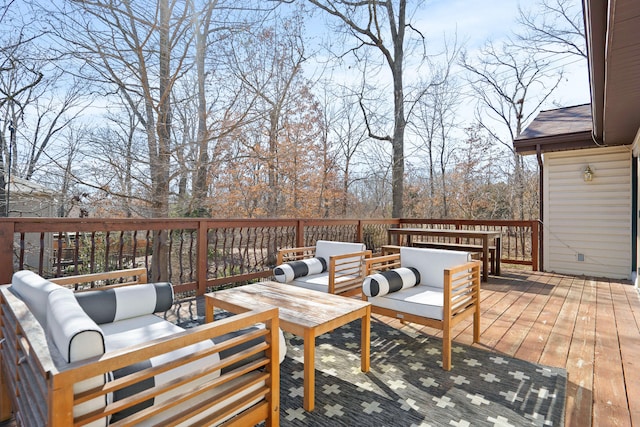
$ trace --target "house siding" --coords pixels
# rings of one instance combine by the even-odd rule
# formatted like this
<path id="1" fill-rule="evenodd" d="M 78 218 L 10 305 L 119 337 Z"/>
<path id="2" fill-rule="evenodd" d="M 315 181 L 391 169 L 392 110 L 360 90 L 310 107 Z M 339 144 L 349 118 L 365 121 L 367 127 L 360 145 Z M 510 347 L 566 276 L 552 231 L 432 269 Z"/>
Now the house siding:
<path id="1" fill-rule="evenodd" d="M 630 279 L 632 271 L 632 235 L 632 201 L 631 166 L 632 156 L 630 147 L 597 148 L 545 154 L 544 163 L 544 270 L 558 273 L 622 279 Z M 583 181 L 583 171 L 588 164 L 595 174 L 591 182 Z"/>

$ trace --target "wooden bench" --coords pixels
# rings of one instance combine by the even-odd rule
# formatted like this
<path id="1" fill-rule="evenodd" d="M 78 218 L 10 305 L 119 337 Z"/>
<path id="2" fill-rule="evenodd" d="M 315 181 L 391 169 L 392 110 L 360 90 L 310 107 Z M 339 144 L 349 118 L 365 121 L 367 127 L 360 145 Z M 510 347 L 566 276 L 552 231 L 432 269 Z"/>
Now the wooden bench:
<path id="1" fill-rule="evenodd" d="M 484 246 L 475 244 L 463 243 L 435 242 L 415 241 L 411 243 L 413 247 L 454 250 L 470 252 L 478 254 L 481 260 Z M 497 268 L 497 262 L 499 262 L 496 258 L 496 246 L 489 246 L 490 269 L 492 274 L 496 274 Z"/>

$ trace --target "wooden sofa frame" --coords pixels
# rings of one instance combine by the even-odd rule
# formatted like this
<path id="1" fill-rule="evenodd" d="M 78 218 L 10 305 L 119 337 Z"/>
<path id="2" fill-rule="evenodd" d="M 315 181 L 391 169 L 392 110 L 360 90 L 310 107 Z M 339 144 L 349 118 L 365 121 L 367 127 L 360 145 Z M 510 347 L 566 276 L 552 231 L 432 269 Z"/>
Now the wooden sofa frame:
<path id="1" fill-rule="evenodd" d="M 194 414 L 198 414 L 221 402 L 226 402 L 223 406 L 193 425 L 216 424 L 233 414 L 237 414 L 220 425 L 243 427 L 265 421 L 265 426 L 279 426 L 279 325 L 277 309 L 252 311 L 190 329 L 145 343 L 106 353 L 101 356 L 71 363 L 61 368 L 54 363 L 43 329 L 24 302 L 10 289 L 10 285 L 0 286 L 0 366 L 0 421 L 9 420 L 13 415 L 18 426 L 37 426 L 64 427 L 86 424 L 145 401 L 154 396 L 176 387 L 187 387 L 178 397 L 162 404 L 155 404 L 120 421 L 117 425 L 134 425 L 153 416 L 163 417 L 163 427 L 185 422 Z M 184 375 L 164 385 L 141 391 L 123 400 L 109 403 L 101 410 L 79 417 L 73 417 L 73 406 L 169 370 L 176 368 L 210 355 L 243 344 L 246 348 L 205 369 L 198 370 L 198 377 L 232 366 L 229 370 L 203 384 L 191 385 L 194 375 Z M 145 369 L 80 394 L 74 394 L 74 384 L 178 349 L 252 326 L 262 322 L 266 327 L 216 344 L 206 351 L 201 351 L 173 360 L 167 364 Z M 72 285 L 121 277 L 136 272 L 130 270 L 53 279 L 59 284 Z M 197 405 L 185 405 L 187 400 L 234 380 L 235 386 L 213 394 L 212 398 Z M 146 271 L 140 273 L 128 284 L 146 281 Z M 259 385 L 250 394 L 234 399 L 244 390 Z M 164 418 L 165 410 L 174 410 L 173 414 Z M 245 410 L 241 408 L 254 400 L 254 404 Z"/>
<path id="2" fill-rule="evenodd" d="M 442 364 L 443 369 L 449 371 L 451 366 L 452 328 L 468 317 L 473 316 L 473 343 L 480 342 L 480 293 L 481 265 L 480 261 L 472 261 L 449 269 L 444 269 L 443 276 L 443 320 L 435 319 L 377 306 L 372 303 L 372 312 L 394 318 L 400 319 L 402 323 L 407 322 L 412 322 L 441 330 L 443 334 Z M 400 253 L 366 259 L 366 275 L 401 267 Z M 370 299 L 363 294 L 364 301 Z"/>
<path id="3" fill-rule="evenodd" d="M 340 255 L 332 255 L 329 260 L 329 264 L 327 267 L 329 281 L 328 288 L 329 293 L 345 296 L 349 296 L 360 295 L 361 291 L 362 281 L 365 276 L 365 266 L 362 267 L 362 274 L 357 277 L 353 277 L 353 258 L 359 256 L 365 259 L 371 258 L 372 254 L 371 250 L 366 250 Z M 309 247 L 285 248 L 279 249 L 277 255 L 277 266 L 286 262 L 315 257 L 315 246 L 307 246 Z M 339 279 L 348 277 L 348 279 L 342 280 Z"/>

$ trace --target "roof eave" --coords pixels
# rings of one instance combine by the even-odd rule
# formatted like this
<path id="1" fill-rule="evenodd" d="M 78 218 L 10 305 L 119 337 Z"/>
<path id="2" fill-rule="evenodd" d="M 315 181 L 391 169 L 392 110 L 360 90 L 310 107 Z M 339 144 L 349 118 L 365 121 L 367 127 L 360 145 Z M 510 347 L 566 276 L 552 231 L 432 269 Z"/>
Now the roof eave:
<path id="1" fill-rule="evenodd" d="M 544 137 L 514 140 L 514 146 L 517 153 L 524 155 L 531 155 L 538 153 L 538 146 L 542 153 L 548 152 L 574 150 L 577 149 L 592 148 L 596 146 L 590 131 L 584 131 L 573 133 L 548 136 Z"/>

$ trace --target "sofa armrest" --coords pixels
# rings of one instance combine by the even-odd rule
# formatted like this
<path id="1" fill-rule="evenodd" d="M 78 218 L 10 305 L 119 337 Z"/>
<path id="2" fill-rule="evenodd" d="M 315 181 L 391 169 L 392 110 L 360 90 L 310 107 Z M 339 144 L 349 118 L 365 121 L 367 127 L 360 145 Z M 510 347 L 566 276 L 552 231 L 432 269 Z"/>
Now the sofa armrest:
<path id="1" fill-rule="evenodd" d="M 76 289 L 80 284 L 89 284 L 97 282 L 104 282 L 110 280 L 121 280 L 118 283 L 109 285 L 101 286 L 101 288 L 126 286 L 133 284 L 143 284 L 147 283 L 147 270 L 143 267 L 136 268 L 89 274 L 69 276 L 49 279 L 50 282 L 60 285 L 67 286 L 73 285 Z"/>
<path id="2" fill-rule="evenodd" d="M 400 266 L 400 255 L 398 252 L 393 254 L 375 257 L 370 258 L 365 260 L 365 275 L 367 276 L 375 273 L 401 267 Z"/>
<path id="3" fill-rule="evenodd" d="M 365 272 L 365 261 L 371 258 L 372 252 L 369 250 L 330 256 L 328 269 L 329 277 L 329 287 L 328 292 L 334 294 L 341 294 L 346 295 L 360 292 L 362 281 L 366 275 Z"/>
<path id="4" fill-rule="evenodd" d="M 288 248 L 279 249 L 277 255 L 277 264 L 275 265 L 280 265 L 288 261 L 292 261 L 315 257 L 315 246 L 306 247 Z"/>
<path id="5" fill-rule="evenodd" d="M 470 261 L 470 262 L 444 270 L 443 274 L 444 285 L 443 289 L 444 307 L 444 316 L 453 320 L 459 315 L 471 308 L 475 308 L 477 320 L 474 324 L 474 328 L 479 328 L 480 306 L 480 285 L 482 266 L 481 261 Z"/>

